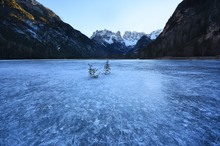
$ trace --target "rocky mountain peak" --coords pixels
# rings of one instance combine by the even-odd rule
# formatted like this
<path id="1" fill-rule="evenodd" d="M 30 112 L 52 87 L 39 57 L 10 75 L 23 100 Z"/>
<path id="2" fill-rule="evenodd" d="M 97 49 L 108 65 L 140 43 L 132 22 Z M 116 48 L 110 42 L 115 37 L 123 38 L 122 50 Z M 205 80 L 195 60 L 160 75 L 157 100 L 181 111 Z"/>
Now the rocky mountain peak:
<path id="1" fill-rule="evenodd" d="M 95 31 L 91 37 L 91 39 L 92 39 L 100 43 L 100 44 L 105 43 L 111 44 L 116 43 L 120 43 L 125 45 L 125 47 L 129 47 L 130 48 L 136 45 L 137 41 L 144 35 L 148 37 L 150 36 L 143 32 L 129 31 L 125 31 L 125 32 L 122 37 L 120 32 L 121 31 L 119 31 L 115 33 L 111 31 L 105 29 L 103 30 L 99 30 Z"/>
<path id="2" fill-rule="evenodd" d="M 111 44 L 115 43 L 119 43 L 123 44 L 124 43 L 122 38 L 121 35 L 120 31 L 119 31 L 115 33 L 111 31 L 105 29 L 103 30 L 98 30 L 95 32 L 93 34 L 90 38 L 94 40 L 95 40 L 101 44 L 106 43 Z"/>
<path id="3" fill-rule="evenodd" d="M 116 32 L 116 36 L 121 37 L 121 33 L 122 32 L 118 31 Z"/>
<path id="4" fill-rule="evenodd" d="M 147 35 L 147 34 L 143 32 L 139 32 L 133 31 L 134 32 L 129 31 L 125 31 L 124 36 L 123 34 L 123 39 L 130 40 L 139 40 L 143 35 Z"/>

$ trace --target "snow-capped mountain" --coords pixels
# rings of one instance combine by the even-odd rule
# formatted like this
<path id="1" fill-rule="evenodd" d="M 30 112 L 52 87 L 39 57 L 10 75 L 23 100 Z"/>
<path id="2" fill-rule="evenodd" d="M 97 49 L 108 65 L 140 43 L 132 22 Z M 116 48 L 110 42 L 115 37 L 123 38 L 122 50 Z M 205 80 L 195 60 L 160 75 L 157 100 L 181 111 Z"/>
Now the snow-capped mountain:
<path id="1" fill-rule="evenodd" d="M 94 32 L 92 36 L 91 35 L 91 39 L 101 46 L 106 50 L 108 51 L 108 54 L 109 58 L 124 58 L 124 54 L 126 53 L 128 49 L 125 44 L 120 32 L 119 31 L 115 33 L 111 31 L 104 29 L 106 30 L 102 30 Z"/>
<path id="2" fill-rule="evenodd" d="M 152 32 L 149 34 L 148 33 L 148 37 L 152 40 L 155 40 L 160 34 L 163 30 L 161 29 L 157 29 L 159 30 L 156 30 Z"/>
<path id="3" fill-rule="evenodd" d="M 139 32 L 133 31 L 134 32 L 129 31 L 125 31 L 125 32 L 122 37 L 120 31 L 119 31 L 115 33 L 111 31 L 104 29 L 106 30 L 98 30 L 92 34 L 91 38 L 100 44 L 105 44 L 106 46 L 106 42 L 108 44 L 119 43 L 123 45 L 125 45 L 125 47 L 129 47 L 130 48 L 135 46 L 138 41 L 139 41 L 142 36 L 146 36 L 152 40 L 155 40 L 159 35 L 162 31 L 162 29 L 159 29 L 154 31 L 149 34 L 147 34 L 143 32 Z"/>
<path id="4" fill-rule="evenodd" d="M 91 36 L 91 40 L 92 39 L 96 41 L 101 44 L 107 43 L 108 44 L 119 43 L 123 44 L 124 42 L 124 41 L 121 36 L 120 31 L 119 31 L 115 33 L 111 31 L 104 29 L 106 30 L 98 30 L 92 34 L 94 35 Z"/>
<path id="5" fill-rule="evenodd" d="M 147 34 L 143 32 L 139 32 L 133 31 L 134 32 L 129 31 L 125 31 L 124 36 L 123 34 L 123 39 L 125 44 L 127 47 L 130 46 L 135 46 L 138 41 L 138 39 L 139 41 L 141 37 L 145 35 L 147 36 Z"/>
<path id="6" fill-rule="evenodd" d="M 147 34 L 143 32 L 139 32 L 133 31 L 134 32 L 129 31 L 125 31 L 124 35 L 122 37 L 120 32 L 121 31 L 119 31 L 115 33 L 111 31 L 104 29 L 106 30 L 101 30 L 94 32 L 91 38 L 100 44 L 108 44 L 119 43 L 123 45 L 124 47 L 128 47 L 130 48 L 136 45 L 136 44 L 141 37 L 145 35 L 147 36 Z"/>
<path id="7" fill-rule="evenodd" d="M 147 45 L 158 36 L 162 31 L 161 29 L 151 32 L 153 33 L 147 34 L 143 32 L 139 32 L 133 31 L 134 32 L 129 31 L 125 31 L 125 32 L 122 37 L 120 31 L 119 31 L 115 33 L 111 31 L 104 29 L 106 30 L 96 30 L 90 38 L 97 43 L 110 52 L 110 56 L 111 56 L 115 57 L 115 55 L 119 55 L 117 57 L 137 57 L 139 49 L 143 49 L 140 47 L 145 47 L 145 45 Z M 140 43 L 137 45 L 138 41 L 141 40 Z M 143 38 L 142 41 L 141 38 L 142 38 Z"/>

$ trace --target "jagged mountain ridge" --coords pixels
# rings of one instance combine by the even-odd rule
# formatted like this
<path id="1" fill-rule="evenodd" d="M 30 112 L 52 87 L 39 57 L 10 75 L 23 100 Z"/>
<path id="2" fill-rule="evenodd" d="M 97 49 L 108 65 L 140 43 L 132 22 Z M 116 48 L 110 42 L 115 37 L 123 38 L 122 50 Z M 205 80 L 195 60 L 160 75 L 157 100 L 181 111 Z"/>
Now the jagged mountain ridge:
<path id="1" fill-rule="evenodd" d="M 142 36 L 146 36 L 152 40 L 156 39 L 162 31 L 161 29 L 156 30 L 152 32 L 149 34 L 147 34 L 143 32 L 129 31 L 125 31 L 125 32 L 122 36 L 120 31 L 118 31 L 115 33 L 111 31 L 104 29 L 106 30 L 98 30 L 94 32 L 90 38 L 93 40 L 94 40 L 100 44 L 105 44 L 106 46 L 106 42 L 108 44 L 119 43 L 123 45 L 125 45 L 125 47 L 133 48 L 136 44 L 141 38 Z"/>
<path id="2" fill-rule="evenodd" d="M 33 58 L 105 58 L 107 53 L 101 48 L 99 44 L 91 40 L 80 32 L 72 28 L 69 24 L 65 23 L 53 12 L 36 1 L 34 0 L 0 0 L 0 16 L 1 20 L 0 27 L 0 59 Z"/>
<path id="3" fill-rule="evenodd" d="M 158 38 L 142 51 L 142 58 L 151 58 L 166 57 L 164 56 L 171 57 L 180 57 L 203 56 L 216 56 L 220 54 L 220 21 L 219 17 L 220 15 L 220 1 L 216 0 L 183 0 L 178 6 L 175 11 L 171 17 L 168 21 L 163 31 Z"/>
<path id="4" fill-rule="evenodd" d="M 124 58 L 124 57 L 126 53 L 127 49 L 119 31 L 116 33 L 114 33 L 108 30 L 104 30 L 102 31 L 98 31 L 94 32 L 92 36 L 91 35 L 91 40 L 95 41 L 98 44 L 104 49 L 108 52 L 108 57 L 111 58 Z"/>
<path id="5" fill-rule="evenodd" d="M 149 34 L 147 34 L 143 32 L 139 32 L 133 31 L 134 32 L 129 31 L 125 31 L 125 32 L 122 36 L 120 31 L 118 31 L 115 33 L 111 31 L 105 29 L 105 30 L 96 30 L 90 38 L 96 42 L 101 45 L 107 50 L 111 52 L 112 51 L 118 55 L 117 57 L 121 56 L 121 58 L 135 58 L 139 57 L 136 55 L 141 53 L 138 52 L 139 49 L 143 49 L 139 46 L 145 47 L 161 33 L 161 30 L 156 30 Z M 141 42 L 142 45 L 137 44 L 137 43 L 140 39 L 142 43 Z M 113 53 L 110 53 L 112 57 Z M 141 40 L 142 36 L 144 38 Z M 151 37 L 152 39 L 152 40 L 150 39 Z M 145 44 L 146 46 L 143 45 Z"/>
<path id="6" fill-rule="evenodd" d="M 95 32 L 93 34 L 90 38 L 96 41 L 101 44 L 104 43 L 112 44 L 116 42 L 119 43 L 123 44 L 124 42 L 122 36 L 121 38 L 121 34 L 120 31 L 119 31 L 115 33 L 111 31 L 104 29 L 106 30 L 102 30 L 98 31 L 98 30 Z"/>

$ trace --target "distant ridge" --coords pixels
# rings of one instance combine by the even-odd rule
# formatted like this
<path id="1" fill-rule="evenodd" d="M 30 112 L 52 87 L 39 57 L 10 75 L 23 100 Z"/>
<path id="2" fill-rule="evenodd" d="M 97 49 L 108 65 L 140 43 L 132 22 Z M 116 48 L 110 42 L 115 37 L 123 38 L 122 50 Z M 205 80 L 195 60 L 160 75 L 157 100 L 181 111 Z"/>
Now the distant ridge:
<path id="1" fill-rule="evenodd" d="M 147 34 L 143 32 L 129 31 L 125 31 L 125 32 L 122 36 L 120 31 L 117 31 L 116 33 L 109 30 L 104 29 L 104 30 L 96 30 L 90 38 L 94 41 L 96 42 L 104 48 L 109 51 L 111 57 L 116 58 L 139 58 L 138 53 L 140 56 L 140 49 L 147 46 L 150 42 L 156 39 L 162 31 L 161 29 L 156 30 L 149 34 Z M 141 43 L 139 42 L 141 39 Z M 143 36 L 143 40 L 142 38 Z"/>

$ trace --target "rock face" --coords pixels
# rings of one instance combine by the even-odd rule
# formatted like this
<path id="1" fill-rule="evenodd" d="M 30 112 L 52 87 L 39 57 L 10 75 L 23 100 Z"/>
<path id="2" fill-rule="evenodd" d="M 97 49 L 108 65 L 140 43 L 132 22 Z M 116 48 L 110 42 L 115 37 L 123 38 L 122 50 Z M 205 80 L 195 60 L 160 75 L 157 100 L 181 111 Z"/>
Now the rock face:
<path id="1" fill-rule="evenodd" d="M 0 59 L 33 58 L 102 58 L 106 57 L 106 53 L 98 44 L 94 42 L 78 31 L 74 29 L 69 25 L 65 23 L 55 14 L 50 10 L 45 7 L 34 0 L 0 0 L 0 40 Z"/>
<path id="2" fill-rule="evenodd" d="M 178 6 L 172 16 L 167 23 L 163 31 L 158 38 L 147 47 L 143 51 L 141 56 L 144 58 L 154 58 L 168 56 L 179 57 L 202 56 L 215 56 L 220 54 L 220 0 L 183 0 Z"/>

